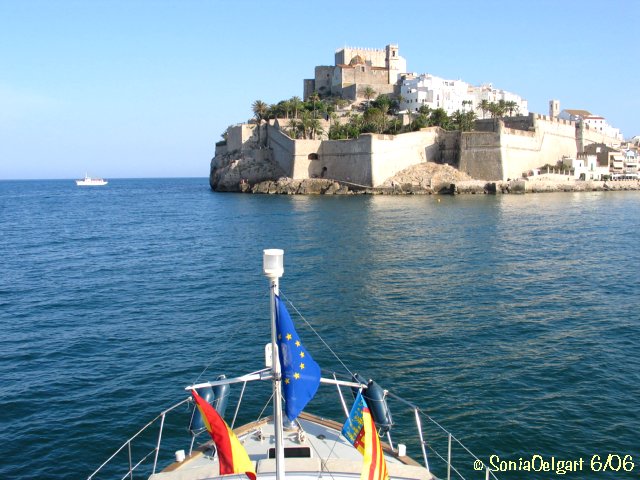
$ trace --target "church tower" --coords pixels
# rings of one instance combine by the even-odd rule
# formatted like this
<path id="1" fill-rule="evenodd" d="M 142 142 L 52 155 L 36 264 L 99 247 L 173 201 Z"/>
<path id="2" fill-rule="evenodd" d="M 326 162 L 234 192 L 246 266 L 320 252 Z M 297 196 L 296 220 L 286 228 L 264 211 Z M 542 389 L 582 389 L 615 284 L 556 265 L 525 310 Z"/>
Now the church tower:
<path id="1" fill-rule="evenodd" d="M 385 65 L 388 70 L 389 78 L 388 80 L 389 84 L 393 84 L 397 82 L 398 77 L 401 72 L 401 59 L 399 56 L 398 51 L 399 49 L 397 44 L 390 44 L 385 47 L 386 51 Z"/>
<path id="2" fill-rule="evenodd" d="M 560 104 L 559 100 L 550 100 L 549 105 L 549 116 L 552 118 L 557 118 L 560 112 Z"/>

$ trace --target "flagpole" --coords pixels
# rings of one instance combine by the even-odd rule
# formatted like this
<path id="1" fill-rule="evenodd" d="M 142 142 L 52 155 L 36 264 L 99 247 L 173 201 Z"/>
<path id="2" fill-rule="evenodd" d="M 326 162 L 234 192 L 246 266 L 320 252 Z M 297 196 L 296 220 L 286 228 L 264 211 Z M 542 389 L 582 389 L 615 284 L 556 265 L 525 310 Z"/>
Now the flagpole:
<path id="1" fill-rule="evenodd" d="M 283 263 L 284 251 L 280 249 L 267 249 L 263 251 L 263 273 L 269 278 L 270 286 L 270 305 L 271 327 L 272 361 L 273 391 L 274 407 L 273 419 L 275 438 L 276 466 L 276 476 L 277 480 L 284 480 L 285 476 L 282 410 L 281 383 L 281 369 L 277 346 L 275 296 L 279 294 L 279 278 L 283 275 L 284 271 Z"/>

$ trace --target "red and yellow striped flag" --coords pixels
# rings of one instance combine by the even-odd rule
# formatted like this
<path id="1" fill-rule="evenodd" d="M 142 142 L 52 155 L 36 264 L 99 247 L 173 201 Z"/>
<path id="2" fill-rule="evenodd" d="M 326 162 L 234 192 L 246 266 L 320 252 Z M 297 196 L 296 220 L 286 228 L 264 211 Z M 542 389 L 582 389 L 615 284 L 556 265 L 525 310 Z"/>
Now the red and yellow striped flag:
<path id="1" fill-rule="evenodd" d="M 389 476 L 381 445 L 371 413 L 360 391 L 356 398 L 348 419 L 343 427 L 342 433 L 363 455 L 363 467 L 361 475 L 361 480 L 389 480 Z"/>
<path id="2" fill-rule="evenodd" d="M 245 474 L 252 480 L 256 480 L 256 475 L 253 464 L 244 448 L 234 433 L 214 408 L 192 389 L 192 395 L 201 414 L 205 425 L 217 449 L 220 468 L 220 475 L 233 474 Z"/>

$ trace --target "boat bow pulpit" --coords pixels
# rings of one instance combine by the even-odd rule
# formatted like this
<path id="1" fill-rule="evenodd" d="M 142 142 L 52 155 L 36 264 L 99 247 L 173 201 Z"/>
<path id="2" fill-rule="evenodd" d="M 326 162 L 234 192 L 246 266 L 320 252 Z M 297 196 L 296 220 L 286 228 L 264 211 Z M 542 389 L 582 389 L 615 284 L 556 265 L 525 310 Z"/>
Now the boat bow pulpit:
<path id="1" fill-rule="evenodd" d="M 265 368 L 244 375 L 228 378 L 221 375 L 214 381 L 197 383 L 184 388 L 192 394 L 165 411 L 132 437 L 92 474 L 87 479 L 92 480 L 108 464 L 128 452 L 128 473 L 123 478 L 129 478 L 151 455 L 153 459 L 150 480 L 194 480 L 224 477 L 276 480 L 293 479 L 316 479 L 327 475 L 335 480 L 346 479 L 388 480 L 392 479 L 431 480 L 436 478 L 430 470 L 422 421 L 426 420 L 436 427 L 429 447 L 445 464 L 447 479 L 456 473 L 459 478 L 481 478 L 463 475 L 452 463 L 452 445 L 460 445 L 460 451 L 467 455 L 466 464 L 483 463 L 439 424 L 418 407 L 376 384 L 348 371 L 348 379 L 338 378 L 335 372 L 329 377 L 321 376 L 319 367 L 305 348 L 281 299 L 279 280 L 284 272 L 284 251 L 279 249 L 267 249 L 263 256 L 263 273 L 269 279 L 271 340 L 265 349 Z M 195 403 L 190 423 L 191 446 L 186 454 L 184 450 L 175 451 L 175 461 L 161 471 L 157 470 L 166 415 L 191 402 Z M 272 414 L 234 429 L 247 385 L 256 381 L 272 383 Z M 411 416 L 417 432 L 417 451 L 422 454 L 422 464 L 407 455 L 406 441 L 393 444 L 390 431 L 398 414 L 395 408 L 393 421 L 387 403 L 389 399 Z M 336 388 L 339 400 L 336 404 L 336 417 L 346 419 L 345 424 L 302 411 L 321 383 Z M 227 392 L 219 395 L 229 396 L 229 385 L 242 385 L 230 426 L 223 420 L 224 408 L 213 395 L 208 402 L 197 392 Z M 161 424 L 155 447 L 137 463 L 132 457 L 132 442 L 142 440 L 143 434 L 157 421 Z M 205 431 L 203 424 L 213 438 L 193 448 L 196 436 Z M 433 443 L 448 442 L 446 456 L 439 455 Z M 355 399 L 351 407 L 343 394 L 343 387 L 352 392 Z M 492 470 L 482 467 L 482 477 L 497 479 Z M 411 435 L 405 426 L 401 436 Z M 294 355 L 298 362 L 290 362 Z"/>

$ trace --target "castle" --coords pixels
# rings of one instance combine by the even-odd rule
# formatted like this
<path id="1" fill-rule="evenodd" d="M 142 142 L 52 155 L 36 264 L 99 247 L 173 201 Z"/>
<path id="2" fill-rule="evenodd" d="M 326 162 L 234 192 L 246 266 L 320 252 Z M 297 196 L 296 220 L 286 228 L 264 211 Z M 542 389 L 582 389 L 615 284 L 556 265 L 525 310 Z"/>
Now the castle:
<path id="1" fill-rule="evenodd" d="M 304 79 L 303 84 L 303 97 L 306 101 L 312 93 L 318 93 L 321 97 L 334 96 L 353 101 L 357 101 L 365 97 L 365 91 L 369 88 L 379 95 L 384 94 L 394 96 L 399 99 L 400 110 L 418 111 L 422 104 L 433 109 L 442 108 L 450 115 L 457 110 L 463 111 L 471 108 L 477 111 L 480 118 L 480 106 L 483 100 L 487 102 L 513 102 L 513 108 L 523 115 L 528 115 L 527 101 L 515 94 L 494 87 L 490 84 L 473 86 L 461 80 L 444 79 L 430 74 L 417 74 L 407 72 L 407 61 L 399 55 L 399 47 L 395 44 L 389 44 L 383 49 L 370 49 L 346 47 L 335 51 L 335 64 L 331 66 L 316 66 L 314 79 Z"/>
<path id="2" fill-rule="evenodd" d="M 383 49 L 370 49 L 346 47 L 335 52 L 335 66 L 315 66 L 315 79 L 305 79 L 303 83 L 303 98 L 307 100 L 312 93 L 317 92 L 322 96 L 334 95 L 353 101 L 363 97 L 366 87 L 371 87 L 379 94 L 395 94 L 400 74 L 406 72 L 406 60 L 398 55 L 398 45 L 389 44 Z"/>
<path id="3" fill-rule="evenodd" d="M 559 103 L 550 103 L 552 117 L 533 113 L 496 119 L 477 120 L 472 132 L 447 131 L 436 126 L 398 135 L 364 134 L 351 140 L 291 139 L 280 125 L 284 119 L 271 120 L 267 123 L 235 125 L 227 130 L 227 140 L 216 145 L 216 156 L 212 161 L 211 185 L 220 171 L 233 172 L 239 181 L 260 181 L 269 176 L 283 175 L 294 179 L 329 178 L 342 182 L 371 187 L 380 186 L 388 179 L 407 167 L 426 162 L 447 163 L 477 179 L 492 181 L 502 181 L 519 177 L 546 164 L 554 165 L 564 158 L 575 158 L 590 144 L 620 145 L 620 139 L 608 130 L 557 116 Z M 398 45 L 389 45 L 383 50 L 345 48 L 335 52 L 336 65 L 315 67 L 315 79 L 304 80 L 305 98 L 314 92 L 324 95 L 337 95 L 354 100 L 361 98 L 366 87 L 373 87 L 377 93 L 398 93 L 407 63 L 398 53 Z M 256 166 L 262 162 L 275 167 L 267 173 Z"/>

